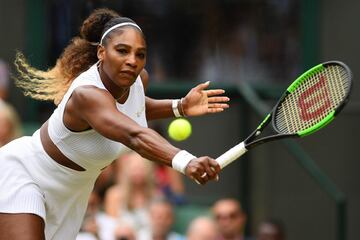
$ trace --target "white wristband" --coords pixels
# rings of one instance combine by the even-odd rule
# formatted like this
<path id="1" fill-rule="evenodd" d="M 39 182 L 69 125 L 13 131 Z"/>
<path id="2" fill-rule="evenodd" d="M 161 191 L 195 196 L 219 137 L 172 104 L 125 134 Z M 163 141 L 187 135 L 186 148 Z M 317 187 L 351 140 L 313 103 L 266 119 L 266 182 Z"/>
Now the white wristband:
<path id="1" fill-rule="evenodd" d="M 198 158 L 185 150 L 181 150 L 173 157 L 172 162 L 172 167 L 176 170 L 184 174 L 185 174 L 185 171 L 186 167 L 190 161 L 196 158 Z"/>
<path id="2" fill-rule="evenodd" d="M 181 117 L 181 115 L 178 109 L 178 104 L 180 100 L 181 99 L 176 99 L 172 100 L 172 109 L 175 117 Z"/>

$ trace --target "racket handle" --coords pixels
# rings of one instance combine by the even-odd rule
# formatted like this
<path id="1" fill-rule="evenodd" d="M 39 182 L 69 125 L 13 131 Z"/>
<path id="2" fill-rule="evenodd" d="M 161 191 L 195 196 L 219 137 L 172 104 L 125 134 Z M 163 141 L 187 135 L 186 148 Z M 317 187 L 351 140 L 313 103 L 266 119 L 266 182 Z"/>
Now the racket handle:
<path id="1" fill-rule="evenodd" d="M 242 142 L 241 143 L 235 146 L 227 151 L 216 159 L 216 160 L 219 164 L 221 168 L 223 168 L 232 162 L 237 159 L 248 151 L 245 146 L 245 144 L 246 143 Z"/>

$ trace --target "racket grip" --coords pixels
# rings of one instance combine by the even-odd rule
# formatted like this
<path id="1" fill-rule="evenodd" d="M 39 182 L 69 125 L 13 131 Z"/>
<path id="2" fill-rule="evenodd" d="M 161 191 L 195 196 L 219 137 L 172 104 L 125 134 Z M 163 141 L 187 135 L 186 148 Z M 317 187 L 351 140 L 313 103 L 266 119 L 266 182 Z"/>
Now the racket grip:
<path id="1" fill-rule="evenodd" d="M 237 159 L 248 151 L 245 146 L 244 142 L 241 142 L 241 143 L 235 146 L 227 151 L 216 159 L 216 160 L 219 164 L 221 168 L 223 168 L 232 162 Z"/>

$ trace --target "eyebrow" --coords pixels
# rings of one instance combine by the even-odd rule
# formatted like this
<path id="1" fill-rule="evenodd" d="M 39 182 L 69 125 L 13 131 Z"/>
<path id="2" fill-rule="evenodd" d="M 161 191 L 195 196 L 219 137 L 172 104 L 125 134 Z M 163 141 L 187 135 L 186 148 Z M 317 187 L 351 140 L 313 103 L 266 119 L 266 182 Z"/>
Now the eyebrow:
<path id="1" fill-rule="evenodd" d="M 116 43 L 114 47 L 116 48 L 117 47 L 121 47 L 132 48 L 130 45 L 122 43 L 118 43 L 117 45 Z M 146 51 L 146 47 L 143 47 L 136 49 L 139 50 L 142 51 L 140 50 Z"/>

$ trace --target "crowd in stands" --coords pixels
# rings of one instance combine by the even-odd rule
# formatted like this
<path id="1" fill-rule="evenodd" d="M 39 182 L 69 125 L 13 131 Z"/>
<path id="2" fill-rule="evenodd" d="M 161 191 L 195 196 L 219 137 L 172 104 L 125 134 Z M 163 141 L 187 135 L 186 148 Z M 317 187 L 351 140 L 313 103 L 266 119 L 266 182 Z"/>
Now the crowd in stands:
<path id="1" fill-rule="evenodd" d="M 157 166 L 132 151 L 117 160 L 110 166 L 111 174 L 107 169 L 104 173 L 109 176 L 99 178 L 100 181 L 111 178 L 114 184 L 110 185 L 97 183 L 90 198 L 87 213 L 77 240 L 131 240 L 135 239 L 144 240 L 267 240 L 285 240 L 285 231 L 281 222 L 271 219 L 260 222 L 253 236 L 246 236 L 245 231 L 247 217 L 238 199 L 232 198 L 221 198 L 214 202 L 212 206 L 208 206 L 208 211 L 193 217 L 187 224 L 185 232 L 179 232 L 174 227 L 177 216 L 176 211 L 182 211 L 190 203 L 185 201 L 186 192 L 176 193 L 184 199 L 181 203 L 172 199 L 168 193 L 171 189 L 171 182 L 164 183 L 164 181 L 156 177 L 157 171 L 164 171 L 161 166 Z M 166 174 L 175 174 L 171 168 L 166 168 Z M 98 192 L 105 192 L 103 198 Z M 169 188 L 163 188 L 164 184 L 169 185 Z M 105 191 L 101 190 L 100 187 L 106 187 Z"/>

